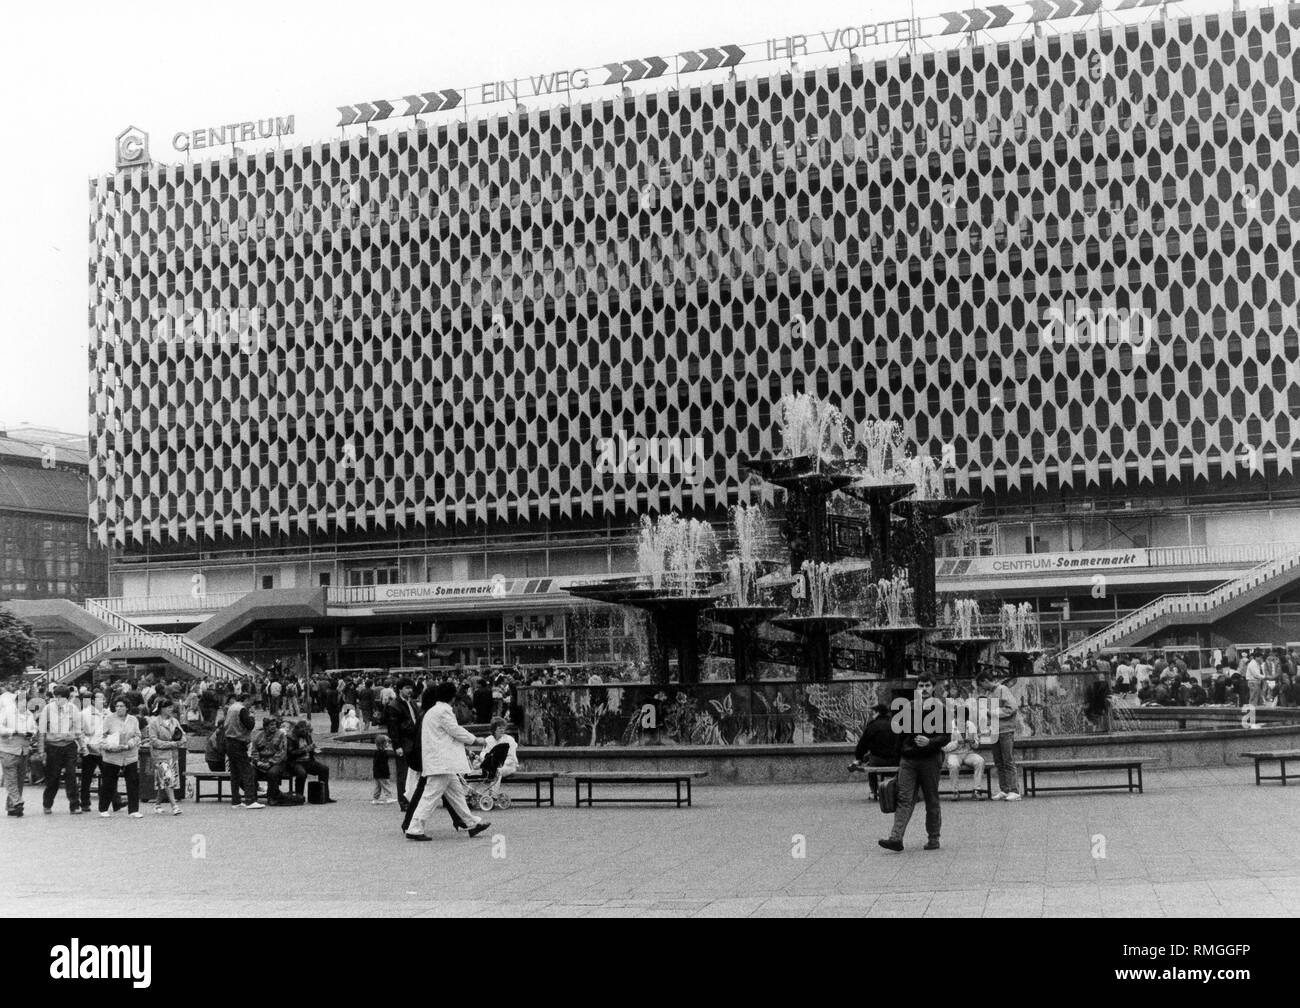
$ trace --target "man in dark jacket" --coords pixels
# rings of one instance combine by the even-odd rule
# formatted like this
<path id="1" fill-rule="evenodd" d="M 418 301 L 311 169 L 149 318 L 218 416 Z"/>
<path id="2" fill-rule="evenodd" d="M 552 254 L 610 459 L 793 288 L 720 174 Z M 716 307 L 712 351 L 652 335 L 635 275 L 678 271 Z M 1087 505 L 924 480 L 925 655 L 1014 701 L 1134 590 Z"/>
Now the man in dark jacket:
<path id="1" fill-rule="evenodd" d="M 873 708 L 874 717 L 866 724 L 855 749 L 855 762 L 850 766 L 850 770 L 860 770 L 866 767 L 897 767 L 898 763 L 901 737 L 891 729 L 889 706 L 879 702 Z M 879 774 L 868 773 L 868 783 L 871 799 L 876 799 L 878 795 Z"/>
<path id="2" fill-rule="evenodd" d="M 912 700 L 894 704 L 896 711 L 890 725 L 901 735 L 901 752 L 897 782 L 898 796 L 893 829 L 889 838 L 879 840 L 880 846 L 893 851 L 902 851 L 903 838 L 914 808 L 918 787 L 923 795 L 926 811 L 927 850 L 937 850 L 940 846 L 941 812 L 939 793 L 943 747 L 950 741 L 951 725 L 944 704 L 934 697 L 934 681 L 927 672 L 918 677 L 916 692 Z"/>
<path id="3" fill-rule="evenodd" d="M 315 744 L 310 724 L 307 720 L 302 719 L 290 731 L 287 740 L 288 773 L 294 778 L 292 786 L 295 794 L 305 795 L 308 775 L 316 776 L 321 785 L 321 796 L 324 803 L 335 803 L 330 794 L 329 785 L 330 773 L 328 767 L 317 758 L 319 747 Z"/>
<path id="4" fill-rule="evenodd" d="M 338 733 L 340 728 L 340 714 L 342 706 L 342 696 L 336 681 L 330 680 L 324 692 L 324 705 L 329 717 L 330 725 L 330 732 L 334 734 Z"/>
<path id="5" fill-rule="evenodd" d="M 278 719 L 274 717 L 265 717 L 262 723 L 262 728 L 252 736 L 249 747 L 249 757 L 258 776 L 267 780 L 267 805 L 279 805 L 282 800 L 280 784 L 288 774 L 288 747 L 286 735 L 281 731 Z"/>
<path id="6" fill-rule="evenodd" d="M 485 678 L 476 679 L 476 684 L 472 697 L 472 703 L 476 724 L 490 724 L 494 715 L 494 699 L 492 689 Z"/>
<path id="7" fill-rule="evenodd" d="M 420 710 L 413 698 L 414 683 L 408 678 L 400 680 L 397 686 L 399 696 L 388 704 L 383 721 L 395 755 L 396 773 L 396 787 L 400 809 L 404 814 L 407 809 L 407 792 L 414 787 L 415 780 L 408 781 L 408 770 L 411 765 L 410 756 L 419 746 Z"/>

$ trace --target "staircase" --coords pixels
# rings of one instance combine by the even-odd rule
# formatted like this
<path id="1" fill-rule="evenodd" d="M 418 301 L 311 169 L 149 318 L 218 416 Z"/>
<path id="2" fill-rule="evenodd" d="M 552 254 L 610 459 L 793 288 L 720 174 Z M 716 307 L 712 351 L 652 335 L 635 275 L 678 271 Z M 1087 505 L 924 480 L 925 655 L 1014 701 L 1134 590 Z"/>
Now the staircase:
<path id="1" fill-rule="evenodd" d="M 119 651 L 152 651 L 193 675 L 212 680 L 229 680 L 249 677 L 251 670 L 233 659 L 199 643 L 184 635 L 149 631 L 93 599 L 88 599 L 83 607 L 91 616 L 112 628 L 112 632 L 104 634 L 53 666 L 41 679 L 56 683 L 72 680 L 91 664 Z"/>
<path id="2" fill-rule="evenodd" d="M 1061 656 L 1078 660 L 1101 649 L 1139 643 L 1170 625 L 1193 623 L 1214 623 L 1234 613 L 1254 601 L 1283 589 L 1300 578 L 1300 549 L 1254 566 L 1242 576 L 1203 593 L 1168 594 L 1158 598 L 1118 620 L 1109 626 L 1064 649 Z"/>

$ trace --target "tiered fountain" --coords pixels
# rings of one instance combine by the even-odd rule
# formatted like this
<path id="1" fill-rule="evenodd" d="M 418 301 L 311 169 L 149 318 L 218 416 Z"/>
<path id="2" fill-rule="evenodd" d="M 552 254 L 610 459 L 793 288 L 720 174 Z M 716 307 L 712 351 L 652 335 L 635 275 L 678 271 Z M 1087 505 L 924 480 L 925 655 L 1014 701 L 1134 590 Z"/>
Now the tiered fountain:
<path id="1" fill-rule="evenodd" d="M 824 562 L 830 559 L 829 524 L 827 518 L 829 496 L 854 482 L 856 477 L 844 468 L 849 452 L 847 423 L 837 407 L 803 393 L 783 397 L 777 408 L 776 417 L 783 447 L 779 454 L 745 459 L 742 464 L 768 482 L 780 487 L 786 492 L 785 513 L 785 531 L 790 554 L 790 571 L 797 574 L 805 560 Z"/>
<path id="2" fill-rule="evenodd" d="M 931 638 L 931 643 L 954 654 L 954 661 L 957 678 L 976 678 L 980 656 L 989 645 L 999 641 L 1000 637 L 981 634 L 979 605 L 974 598 L 958 598 L 950 605 L 945 605 L 938 634 Z"/>
<path id="3" fill-rule="evenodd" d="M 771 590 L 759 587 L 759 578 L 776 563 L 762 557 L 760 552 L 766 538 L 764 522 L 758 505 L 738 505 L 732 508 L 733 528 L 737 546 L 736 553 L 727 560 L 726 589 L 723 603 L 708 610 L 707 617 L 732 628 L 734 679 L 738 682 L 749 681 L 756 666 L 756 643 L 758 626 L 785 611 L 781 606 L 765 603 L 764 598 Z"/>
<path id="4" fill-rule="evenodd" d="M 649 614 L 649 652 L 656 681 L 668 682 L 670 650 L 677 653 L 679 682 L 697 683 L 699 667 L 698 615 L 716 604 L 716 573 L 712 568 L 717 548 L 712 528 L 707 523 L 670 514 L 652 520 L 643 517 L 638 543 L 637 558 L 638 573 L 632 577 L 609 579 L 590 585 L 569 587 L 569 594 L 601 602 L 625 605 L 644 610 Z"/>
<path id="5" fill-rule="evenodd" d="M 866 505 L 870 529 L 871 557 L 873 569 L 878 572 L 890 572 L 896 565 L 895 551 L 891 548 L 892 530 L 891 509 L 915 491 L 915 484 L 908 481 L 904 471 L 905 456 L 901 426 L 894 421 L 872 420 L 862 424 L 858 442 L 858 464 L 855 479 L 844 488 L 846 494 Z"/>
<path id="6" fill-rule="evenodd" d="M 939 620 L 935 609 L 936 587 L 935 579 L 936 559 L 935 544 L 940 522 L 948 516 L 974 506 L 977 502 L 974 498 L 948 496 L 943 465 L 929 455 L 903 459 L 899 467 L 905 482 L 915 488 L 910 496 L 893 504 L 893 512 L 902 519 L 901 527 L 894 531 L 894 556 L 907 558 L 907 567 L 916 594 L 918 623 L 933 625 Z"/>
<path id="7" fill-rule="evenodd" d="M 902 679 L 908 674 L 906 662 L 909 645 L 919 641 L 927 628 L 917 623 L 915 591 L 910 585 L 907 569 L 902 569 L 892 578 L 882 578 L 869 587 L 866 618 L 853 632 L 877 645 L 881 652 L 882 669 L 888 679 Z"/>
<path id="8" fill-rule="evenodd" d="M 1030 673 L 1034 662 L 1042 653 L 1040 624 L 1038 617 L 1028 602 L 1019 605 L 1005 604 L 1000 609 L 1001 637 L 1004 647 L 997 652 L 1008 661 L 1009 675 L 1013 677 Z"/>
<path id="9" fill-rule="evenodd" d="M 796 577 L 792 595 L 799 603 L 795 614 L 772 619 L 772 624 L 793 633 L 802 641 L 805 663 L 805 677 L 817 682 L 831 679 L 831 637 L 858 624 L 859 618 L 841 610 L 834 581 L 839 572 L 837 564 L 805 559 Z"/>
<path id="10" fill-rule="evenodd" d="M 710 567 L 714 540 L 707 524 L 670 515 L 642 522 L 637 575 L 568 589 L 574 596 L 643 608 L 651 615 L 651 654 L 657 680 L 668 681 L 668 647 L 677 651 L 680 682 L 697 682 L 699 663 L 696 620 L 706 609 L 708 618 L 732 628 L 736 680 L 753 677 L 757 628 L 767 621 L 795 635 L 802 643 L 804 661 L 798 678 L 824 682 L 832 677 L 832 637 L 847 630 L 875 643 L 882 652 L 882 666 L 888 678 L 899 679 L 907 674 L 907 652 L 934 624 L 934 526 L 938 519 L 975 503 L 946 496 L 943 468 L 929 458 L 915 459 L 905 453 L 901 426 L 891 421 L 867 421 L 855 445 L 846 417 L 831 403 L 800 393 L 783 397 L 775 413 L 782 441 L 779 453 L 744 460 L 743 466 L 785 491 L 784 533 L 791 564 L 784 575 L 769 570 L 774 562 L 758 555 L 761 521 L 757 507 L 732 509 L 737 548 L 724 569 Z M 831 533 L 831 501 L 840 492 L 865 505 L 870 533 L 870 559 L 837 556 Z M 789 605 L 778 605 L 789 585 Z M 891 539 L 895 533 L 902 538 L 896 550 Z"/>

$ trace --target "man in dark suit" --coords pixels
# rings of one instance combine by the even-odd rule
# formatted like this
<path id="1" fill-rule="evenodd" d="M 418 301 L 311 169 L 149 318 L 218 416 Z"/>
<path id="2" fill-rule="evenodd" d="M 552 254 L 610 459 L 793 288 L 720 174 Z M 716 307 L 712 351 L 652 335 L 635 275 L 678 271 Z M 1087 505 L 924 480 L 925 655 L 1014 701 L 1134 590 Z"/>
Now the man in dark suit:
<path id="1" fill-rule="evenodd" d="M 407 812 L 408 794 L 415 782 L 407 777 L 415 777 L 410 771 L 409 755 L 418 749 L 420 725 L 420 708 L 413 698 L 414 684 L 408 677 L 398 682 L 398 697 L 389 703 L 385 713 L 385 723 L 390 742 L 395 753 L 397 791 L 400 811 Z"/>
<path id="2" fill-rule="evenodd" d="M 324 695 L 324 705 L 329 717 L 331 733 L 338 733 L 340 729 L 340 715 L 343 702 L 341 692 L 336 681 L 331 679 L 326 687 Z"/>
<path id="3" fill-rule="evenodd" d="M 485 678 L 481 677 L 476 680 L 475 688 L 472 695 L 472 703 L 476 724 L 490 724 L 494 715 L 494 699 L 492 689 Z"/>

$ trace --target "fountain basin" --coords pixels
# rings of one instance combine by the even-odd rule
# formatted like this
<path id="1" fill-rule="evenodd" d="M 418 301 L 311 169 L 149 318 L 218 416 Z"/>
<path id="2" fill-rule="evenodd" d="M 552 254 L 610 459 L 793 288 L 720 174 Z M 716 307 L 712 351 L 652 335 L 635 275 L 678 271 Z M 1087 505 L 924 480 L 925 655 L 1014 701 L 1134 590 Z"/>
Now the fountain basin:
<path id="1" fill-rule="evenodd" d="M 1001 638 L 989 636 L 977 636 L 973 637 L 930 637 L 930 643 L 937 647 L 956 652 L 969 648 L 982 648 L 997 642 Z"/>
<path id="2" fill-rule="evenodd" d="M 852 484 L 859 477 L 836 469 L 841 463 L 824 463 L 812 456 L 790 457 L 754 457 L 741 460 L 742 466 L 758 474 L 766 481 L 786 489 L 797 489 L 808 493 L 820 495 L 829 494 Z M 823 464 L 829 468 L 826 472 L 820 468 Z"/>
<path id="3" fill-rule="evenodd" d="M 747 626 L 769 621 L 785 611 L 782 607 L 753 605 L 751 606 L 716 606 L 706 612 L 707 618 L 730 627 Z"/>
<path id="4" fill-rule="evenodd" d="M 823 616 L 790 616 L 771 619 L 772 624 L 801 636 L 832 635 L 846 630 L 860 623 L 859 617 L 825 615 Z"/>

